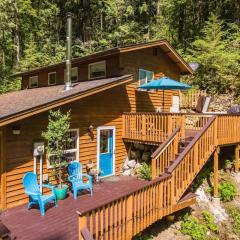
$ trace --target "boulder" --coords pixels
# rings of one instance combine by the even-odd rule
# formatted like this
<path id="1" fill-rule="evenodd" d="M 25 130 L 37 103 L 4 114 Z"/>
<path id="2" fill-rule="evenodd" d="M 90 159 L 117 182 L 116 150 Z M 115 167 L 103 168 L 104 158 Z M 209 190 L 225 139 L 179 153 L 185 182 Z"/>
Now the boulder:
<path id="1" fill-rule="evenodd" d="M 125 170 L 122 175 L 126 176 L 130 176 L 131 174 L 131 169 L 127 169 L 129 170 Z"/>
<path id="2" fill-rule="evenodd" d="M 131 168 L 134 168 L 136 164 L 136 160 L 130 160 L 127 162 L 127 166 Z"/>

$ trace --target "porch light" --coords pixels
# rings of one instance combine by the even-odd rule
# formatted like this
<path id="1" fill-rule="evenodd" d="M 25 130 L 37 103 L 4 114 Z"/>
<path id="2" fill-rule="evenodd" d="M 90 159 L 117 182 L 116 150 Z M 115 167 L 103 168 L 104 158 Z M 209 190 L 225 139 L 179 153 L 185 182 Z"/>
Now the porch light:
<path id="1" fill-rule="evenodd" d="M 91 134 L 93 134 L 94 126 L 92 125 L 91 124 L 88 128 L 88 132 Z"/>
<path id="2" fill-rule="evenodd" d="M 14 126 L 13 128 L 12 126 L 12 131 L 13 135 L 20 135 L 21 131 L 20 126 Z"/>
<path id="3" fill-rule="evenodd" d="M 87 130 L 88 132 L 88 134 L 92 141 L 94 138 L 94 132 L 93 134 L 94 130 L 94 126 L 92 125 L 90 125 Z"/>

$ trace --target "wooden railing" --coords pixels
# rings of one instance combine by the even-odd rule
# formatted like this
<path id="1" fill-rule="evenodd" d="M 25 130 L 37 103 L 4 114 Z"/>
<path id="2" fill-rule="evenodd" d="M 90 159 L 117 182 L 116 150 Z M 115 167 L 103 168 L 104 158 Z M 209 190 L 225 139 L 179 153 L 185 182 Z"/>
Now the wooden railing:
<path id="1" fill-rule="evenodd" d="M 173 161 L 176 157 L 176 155 L 179 151 L 180 132 L 180 128 L 176 128 L 173 132 L 156 150 L 151 156 L 152 162 L 151 160 L 152 166 L 152 179 L 157 178 L 155 177 L 159 176 L 165 172 L 166 168 L 170 166 L 171 161 Z"/>
<path id="2" fill-rule="evenodd" d="M 184 114 L 185 118 L 185 128 L 189 130 L 199 130 L 203 128 L 208 121 L 212 116 L 211 114 Z"/>
<path id="3" fill-rule="evenodd" d="M 217 133 L 218 145 L 225 145 L 229 144 L 238 143 L 240 142 L 240 115 L 220 115 L 218 116 L 217 117 Z"/>
<path id="4" fill-rule="evenodd" d="M 184 108 L 195 109 L 196 107 L 199 96 L 207 96 L 206 91 L 202 90 L 197 90 L 195 91 L 185 92 L 187 93 L 180 92 L 180 108 Z"/>
<path id="5" fill-rule="evenodd" d="M 123 138 L 148 142 L 153 142 L 160 143 L 164 142 L 173 131 L 173 130 L 180 127 L 180 138 L 183 139 L 185 138 L 185 130 L 200 130 L 204 126 L 211 116 L 206 114 L 183 114 L 161 113 L 123 113 Z"/>
<path id="6" fill-rule="evenodd" d="M 170 175 L 164 174 L 166 175 L 154 181 L 149 182 L 145 186 L 130 193 L 122 196 L 115 200 L 93 209 L 87 209 L 83 212 L 79 212 L 79 227 L 80 229 L 88 228 L 95 239 L 101 239 L 112 240 L 116 239 L 120 240 L 131 239 L 132 237 L 146 228 L 154 222 L 171 212 L 171 189 L 172 185 L 169 179 Z"/>
<path id="7" fill-rule="evenodd" d="M 219 143 L 224 144 L 228 142 L 235 141 L 239 142 L 240 138 L 237 133 L 240 126 L 239 120 L 240 116 L 208 116 L 208 120 L 202 120 L 200 125 L 203 126 L 198 132 L 192 140 L 173 162 L 168 161 L 164 164 L 167 168 L 165 173 L 135 190 L 131 192 L 125 193 L 115 199 L 95 207 L 91 207 L 79 213 L 79 232 L 81 233 L 83 229 L 89 229 L 90 234 L 96 239 L 100 239 L 113 240 L 111 239 L 128 240 L 164 216 L 168 215 L 180 209 L 181 199 L 191 183 L 207 161 L 216 148 Z M 153 157 L 157 159 L 168 147 L 172 152 L 176 151 L 176 144 L 173 140 L 179 138 L 180 131 L 176 129 L 172 134 L 168 136 L 167 141 L 158 150 Z M 158 170 L 154 170 L 157 177 Z M 82 234 L 78 235 L 82 240 Z M 163 170 L 159 167 L 159 172 Z M 185 203 L 182 208 L 187 206 Z M 191 201 L 186 204 L 191 204 Z"/>
<path id="8" fill-rule="evenodd" d="M 187 189 L 192 182 L 203 166 L 208 160 L 215 148 L 217 143 L 217 123 L 216 116 L 213 116 L 207 123 L 202 130 L 198 132 L 198 133 L 191 142 L 178 157 L 174 162 L 168 169 L 168 173 L 172 175 L 173 182 L 174 186 L 174 195 L 173 193 L 174 202 L 178 201 L 179 199 Z"/>

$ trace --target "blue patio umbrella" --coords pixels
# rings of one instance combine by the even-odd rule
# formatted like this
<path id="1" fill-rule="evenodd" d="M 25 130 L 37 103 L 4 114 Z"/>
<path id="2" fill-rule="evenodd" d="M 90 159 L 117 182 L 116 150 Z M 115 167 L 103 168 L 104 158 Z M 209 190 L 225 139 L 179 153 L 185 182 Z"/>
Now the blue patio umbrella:
<path id="1" fill-rule="evenodd" d="M 191 86 L 187 84 L 176 81 L 168 77 L 162 77 L 162 78 L 155 80 L 152 81 L 148 83 L 142 85 L 138 88 L 150 90 L 151 89 L 159 90 L 163 90 L 163 112 L 164 110 L 164 90 L 186 90 L 190 88 L 191 88 Z"/>

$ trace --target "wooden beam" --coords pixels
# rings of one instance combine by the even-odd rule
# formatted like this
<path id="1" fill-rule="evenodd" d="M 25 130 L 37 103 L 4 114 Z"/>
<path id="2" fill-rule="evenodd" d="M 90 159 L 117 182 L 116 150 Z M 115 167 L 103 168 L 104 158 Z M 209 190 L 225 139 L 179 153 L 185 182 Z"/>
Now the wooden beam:
<path id="1" fill-rule="evenodd" d="M 1 189 L 1 203 L 0 205 L 1 209 L 6 209 L 6 144 L 5 146 L 6 140 L 5 138 L 6 134 L 6 129 L 4 128 L 0 128 L 0 163 L 1 181 L 1 185 L 0 183 Z"/>
<path id="2" fill-rule="evenodd" d="M 214 153 L 214 197 L 218 197 L 218 172 L 219 156 L 219 147 L 217 147 Z"/>
<path id="3" fill-rule="evenodd" d="M 239 172 L 239 156 L 240 144 L 237 144 L 235 148 L 235 171 L 236 173 Z"/>

